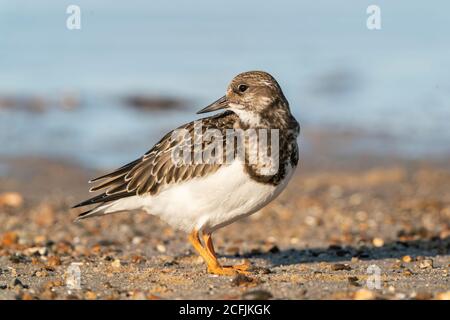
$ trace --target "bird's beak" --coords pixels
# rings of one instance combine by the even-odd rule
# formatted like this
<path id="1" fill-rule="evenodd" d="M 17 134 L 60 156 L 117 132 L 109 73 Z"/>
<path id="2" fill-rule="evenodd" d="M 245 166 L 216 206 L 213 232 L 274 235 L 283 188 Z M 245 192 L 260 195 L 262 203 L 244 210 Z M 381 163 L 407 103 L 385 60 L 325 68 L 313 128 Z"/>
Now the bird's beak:
<path id="1" fill-rule="evenodd" d="M 228 107 L 228 102 L 226 96 L 224 96 L 222 97 L 206 107 L 197 112 L 197 114 L 205 113 L 214 111 L 226 108 Z"/>

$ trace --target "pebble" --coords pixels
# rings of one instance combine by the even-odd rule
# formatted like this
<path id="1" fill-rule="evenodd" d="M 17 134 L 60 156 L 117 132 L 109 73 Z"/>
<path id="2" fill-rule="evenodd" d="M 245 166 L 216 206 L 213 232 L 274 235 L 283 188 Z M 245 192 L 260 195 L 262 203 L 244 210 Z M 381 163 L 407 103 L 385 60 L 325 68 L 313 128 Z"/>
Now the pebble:
<path id="1" fill-rule="evenodd" d="M 419 265 L 419 268 L 424 269 L 433 268 L 433 260 L 431 259 L 425 259 L 421 261 Z"/>
<path id="2" fill-rule="evenodd" d="M 320 224 L 319 219 L 313 216 L 306 216 L 304 222 L 305 220 L 305 224 L 312 227 L 317 226 Z"/>
<path id="3" fill-rule="evenodd" d="M 384 240 L 380 238 L 374 238 L 372 241 L 373 245 L 376 247 L 382 247 L 384 244 Z"/>
<path id="4" fill-rule="evenodd" d="M 269 268 L 261 267 L 253 267 L 252 269 L 255 271 L 259 274 L 271 274 L 272 272 Z"/>
<path id="5" fill-rule="evenodd" d="M 23 252 L 27 255 L 44 256 L 48 254 L 48 250 L 47 247 L 32 247 L 27 249 Z"/>
<path id="6" fill-rule="evenodd" d="M 140 291 L 135 291 L 131 294 L 131 298 L 134 300 L 146 300 L 147 298 L 146 294 L 144 292 Z"/>
<path id="7" fill-rule="evenodd" d="M 87 291 L 85 294 L 85 298 L 88 300 L 96 300 L 97 298 L 97 294 L 91 291 Z"/>
<path id="8" fill-rule="evenodd" d="M 12 231 L 11 232 L 7 232 L 4 234 L 3 235 L 1 241 L 1 245 L 7 247 L 17 243 L 19 239 L 19 237 L 17 233 Z"/>
<path id="9" fill-rule="evenodd" d="M 165 253 L 166 251 L 166 247 L 162 244 L 158 244 L 156 247 L 157 251 L 161 253 Z"/>
<path id="10" fill-rule="evenodd" d="M 134 255 L 131 259 L 131 262 L 137 264 L 139 264 L 144 262 L 147 260 L 142 256 L 138 255 Z"/>
<path id="11" fill-rule="evenodd" d="M 406 294 L 402 293 L 396 293 L 395 296 L 396 299 L 398 299 L 402 300 L 406 298 Z"/>
<path id="12" fill-rule="evenodd" d="M 48 272 L 44 270 L 39 270 L 35 271 L 32 275 L 33 276 L 40 277 L 44 277 L 48 276 Z"/>
<path id="13" fill-rule="evenodd" d="M 0 194 L 0 207 L 5 206 L 15 208 L 21 207 L 23 203 L 23 199 L 22 195 L 16 192 L 7 192 Z"/>
<path id="14" fill-rule="evenodd" d="M 424 291 L 420 292 L 413 292 L 411 295 L 411 297 L 417 300 L 428 300 L 432 298 L 432 294 L 428 292 L 423 292 Z"/>
<path id="15" fill-rule="evenodd" d="M 436 297 L 436 299 L 441 300 L 450 300 L 450 291 L 445 291 L 447 292 L 442 292 L 437 294 Z"/>
<path id="16" fill-rule="evenodd" d="M 111 266 L 115 269 L 120 269 L 121 267 L 121 263 L 120 259 L 115 259 L 111 264 Z"/>
<path id="17" fill-rule="evenodd" d="M 353 269 L 347 264 L 333 264 L 331 267 L 332 271 L 341 271 L 343 270 L 348 271 Z"/>
<path id="18" fill-rule="evenodd" d="M 12 281 L 11 286 L 11 287 L 15 287 L 18 286 L 25 289 L 28 289 L 29 287 L 28 285 L 24 285 L 20 280 L 19 278 L 16 278 Z"/>
<path id="19" fill-rule="evenodd" d="M 403 273 L 405 276 L 409 276 L 413 275 L 413 272 L 409 269 L 405 269 L 403 272 Z"/>
<path id="20" fill-rule="evenodd" d="M 355 299 L 353 300 L 371 300 L 375 298 L 375 296 L 374 292 L 371 291 L 366 289 L 361 289 L 357 291 L 356 291 L 353 298 Z"/>
<path id="21" fill-rule="evenodd" d="M 273 296 L 269 291 L 263 290 L 251 290 L 244 293 L 243 292 L 242 299 L 247 300 L 267 300 L 273 297 Z"/>
<path id="22" fill-rule="evenodd" d="M 34 299 L 32 295 L 30 293 L 26 292 L 25 292 L 21 294 L 18 298 L 22 300 L 32 300 Z"/>
<path id="23" fill-rule="evenodd" d="M 63 281 L 61 280 L 50 280 L 52 281 L 48 281 L 42 285 L 45 290 L 50 290 L 55 287 L 60 287 L 64 285 Z"/>
<path id="24" fill-rule="evenodd" d="M 412 261 L 412 260 L 411 256 L 407 255 L 406 255 L 402 257 L 402 261 L 406 263 L 408 263 Z"/>
<path id="25" fill-rule="evenodd" d="M 142 237 L 136 236 L 137 237 L 133 237 L 132 240 L 132 244 L 136 245 L 142 243 L 143 239 Z"/>
<path id="26" fill-rule="evenodd" d="M 11 255 L 9 259 L 10 259 L 11 262 L 16 264 L 21 263 L 26 263 L 30 262 L 29 258 L 21 254 L 16 253 L 16 254 Z"/>
<path id="27" fill-rule="evenodd" d="M 359 287 L 362 285 L 358 283 L 358 279 L 359 280 L 357 277 L 351 276 L 352 277 L 348 277 L 348 281 L 350 285 L 354 286 Z"/>
<path id="28" fill-rule="evenodd" d="M 55 256 L 49 256 L 47 262 L 48 266 L 52 267 L 59 266 L 61 265 L 61 261 L 59 257 Z"/>
<path id="29" fill-rule="evenodd" d="M 254 279 L 245 275 L 241 274 L 237 274 L 232 280 L 231 282 L 233 286 L 239 286 L 246 285 L 250 284 L 254 282 Z"/>

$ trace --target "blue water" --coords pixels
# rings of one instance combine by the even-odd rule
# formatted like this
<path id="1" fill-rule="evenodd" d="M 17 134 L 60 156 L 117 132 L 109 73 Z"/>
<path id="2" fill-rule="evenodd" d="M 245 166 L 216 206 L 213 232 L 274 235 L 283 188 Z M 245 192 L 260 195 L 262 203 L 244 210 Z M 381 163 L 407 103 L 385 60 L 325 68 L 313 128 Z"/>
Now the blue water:
<path id="1" fill-rule="evenodd" d="M 450 154 L 450 1 L 436 0 L 432 5 L 423 1 L 366 1 L 362 0 L 292 1 L 265 2 L 257 0 L 216 2 L 203 0 L 189 1 L 51 1 L 0 0 L 0 96 L 36 95 L 54 98 L 65 92 L 74 92 L 82 98 L 82 106 L 71 111 L 63 111 L 56 107 L 40 114 L 0 110 L 0 155 L 49 155 L 69 158 L 96 166 L 112 166 L 131 159 L 145 151 L 160 135 L 173 126 L 195 118 L 194 111 L 223 95 L 228 82 L 236 73 L 254 69 L 268 70 L 279 80 L 297 118 L 306 126 L 324 126 L 329 130 L 355 128 L 391 137 L 399 151 L 407 156 L 421 156 L 425 154 Z M 143 113 L 123 105 L 120 98 L 131 93 L 180 97 L 187 100 L 185 112 Z M 366 28 L 366 9 L 372 3 L 381 7 L 382 30 L 371 31 Z M 66 9 L 71 3 L 81 7 L 81 30 L 67 30 L 66 25 Z"/>

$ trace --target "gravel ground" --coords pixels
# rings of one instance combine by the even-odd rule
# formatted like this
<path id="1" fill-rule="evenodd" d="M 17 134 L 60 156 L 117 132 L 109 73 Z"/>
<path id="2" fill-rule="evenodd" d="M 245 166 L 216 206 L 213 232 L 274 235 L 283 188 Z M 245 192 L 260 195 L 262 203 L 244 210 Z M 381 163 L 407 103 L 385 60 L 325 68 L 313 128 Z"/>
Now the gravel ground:
<path id="1" fill-rule="evenodd" d="M 140 212 L 120 214 L 73 223 L 79 211 L 68 208 L 86 196 L 87 180 L 98 173 L 81 168 L 69 162 L 34 158 L 2 159 L 3 169 L 8 174 L 0 176 L 0 299 L 313 299 L 450 299 L 450 293 L 450 172 L 447 161 L 409 161 L 363 155 L 346 159 L 338 155 L 331 158 L 324 151 L 314 162 L 306 158 L 287 189 L 278 199 L 258 213 L 214 233 L 217 250 L 223 263 L 230 264 L 250 260 L 254 268 L 252 276 L 220 277 L 207 274 L 204 264 L 191 248 L 182 232 L 174 230 L 156 218 Z M 77 289 L 77 267 L 80 273 L 81 286 Z M 339 160 L 334 163 L 327 159 Z"/>

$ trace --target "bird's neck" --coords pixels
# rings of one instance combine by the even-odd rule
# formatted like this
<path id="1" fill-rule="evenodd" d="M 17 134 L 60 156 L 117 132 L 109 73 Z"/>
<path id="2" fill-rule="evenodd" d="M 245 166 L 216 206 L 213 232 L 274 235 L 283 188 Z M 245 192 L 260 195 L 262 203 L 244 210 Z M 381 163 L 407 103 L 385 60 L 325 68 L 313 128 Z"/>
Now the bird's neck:
<path id="1" fill-rule="evenodd" d="M 274 105 L 267 108 L 261 112 L 257 112 L 250 110 L 232 110 L 239 116 L 240 126 L 244 128 L 266 128 L 288 130 L 292 130 L 297 131 L 298 124 L 296 120 L 291 113 L 287 102 L 279 102 Z"/>

